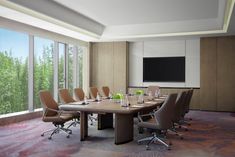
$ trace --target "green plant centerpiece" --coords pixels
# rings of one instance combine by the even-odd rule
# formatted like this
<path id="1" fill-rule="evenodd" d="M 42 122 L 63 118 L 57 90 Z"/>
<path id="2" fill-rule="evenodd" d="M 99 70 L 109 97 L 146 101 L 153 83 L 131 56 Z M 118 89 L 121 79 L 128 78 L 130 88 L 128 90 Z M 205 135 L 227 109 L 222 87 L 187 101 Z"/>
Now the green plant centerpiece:
<path id="1" fill-rule="evenodd" d="M 123 100 L 124 96 L 122 93 L 115 93 L 112 97 L 115 102 L 120 102 L 121 100 L 122 98 Z"/>
<path id="2" fill-rule="evenodd" d="M 138 98 L 137 103 L 142 104 L 144 101 L 143 94 L 144 96 L 144 91 L 140 89 L 139 89 L 135 91 L 135 95 L 139 97 Z"/>
<path id="3" fill-rule="evenodd" d="M 135 91 L 135 95 L 144 95 L 144 91 L 140 89 L 136 90 Z"/>

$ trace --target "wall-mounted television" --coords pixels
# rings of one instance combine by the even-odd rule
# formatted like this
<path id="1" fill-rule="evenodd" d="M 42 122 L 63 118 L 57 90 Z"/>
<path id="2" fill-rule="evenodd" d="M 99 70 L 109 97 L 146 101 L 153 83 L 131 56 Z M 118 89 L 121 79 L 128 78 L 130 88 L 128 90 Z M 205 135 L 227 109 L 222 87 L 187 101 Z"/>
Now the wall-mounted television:
<path id="1" fill-rule="evenodd" d="M 143 59 L 143 82 L 185 82 L 185 57 L 146 57 L 144 58 Z"/>

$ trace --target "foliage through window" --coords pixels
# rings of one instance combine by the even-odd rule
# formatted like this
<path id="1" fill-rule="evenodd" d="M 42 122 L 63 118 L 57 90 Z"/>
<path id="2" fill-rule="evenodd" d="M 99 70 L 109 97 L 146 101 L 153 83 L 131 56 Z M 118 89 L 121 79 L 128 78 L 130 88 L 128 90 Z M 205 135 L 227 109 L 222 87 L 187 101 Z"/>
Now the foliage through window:
<path id="1" fill-rule="evenodd" d="M 0 28 L 0 91 L 0 115 L 22 111 L 26 111 L 30 108 L 36 109 L 42 107 L 40 102 L 39 95 L 39 90 L 49 90 L 53 96 L 53 91 L 59 89 L 54 89 L 54 83 L 58 83 L 58 88 L 68 88 L 71 94 L 72 94 L 74 87 L 83 87 L 83 60 L 84 54 L 87 50 L 87 47 L 58 42 L 58 52 L 54 52 L 55 41 L 39 37 L 34 36 L 30 39 L 28 34 L 21 33 Z M 58 64 L 58 80 L 54 80 L 54 75 L 55 63 Z M 32 52 L 29 50 L 30 46 L 29 43 L 34 43 Z M 29 81 L 33 79 L 33 86 L 27 86 L 31 83 Z M 33 93 L 33 98 L 29 98 L 29 93 Z M 56 53 L 58 53 L 58 59 L 56 62 L 55 59 Z M 33 71 L 33 75 L 28 73 L 29 71 Z M 33 59 L 33 62 L 29 62 L 29 59 Z M 33 39 L 33 41 L 29 42 Z"/>
<path id="2" fill-rule="evenodd" d="M 29 39 L 28 35 L 4 29 L 0 29 L 0 115 L 10 113 L 27 110 L 28 108 L 28 63 L 29 43 Z"/>
<path id="3" fill-rule="evenodd" d="M 49 90 L 53 96 L 53 81 L 54 77 L 53 70 L 53 48 L 54 42 L 50 40 L 42 38 L 36 37 L 34 39 L 34 106 L 35 104 L 34 108 L 40 108 L 42 107 L 40 102 L 39 95 L 40 90 Z"/>

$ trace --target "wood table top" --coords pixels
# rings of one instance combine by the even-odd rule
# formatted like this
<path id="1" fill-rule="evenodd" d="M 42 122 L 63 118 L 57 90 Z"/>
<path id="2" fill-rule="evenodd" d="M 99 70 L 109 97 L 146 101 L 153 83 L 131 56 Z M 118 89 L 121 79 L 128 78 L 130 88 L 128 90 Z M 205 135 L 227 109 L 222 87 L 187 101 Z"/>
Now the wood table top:
<path id="1" fill-rule="evenodd" d="M 130 102 L 131 105 L 128 107 L 124 107 L 119 103 L 118 103 L 111 99 L 105 99 L 99 102 L 93 102 L 89 101 L 89 104 L 83 105 L 82 102 L 75 102 L 67 104 L 60 105 L 59 107 L 61 110 L 70 111 L 82 111 L 96 113 L 112 113 L 127 114 L 134 113 L 149 107 L 159 106 L 160 105 L 164 102 L 164 98 L 159 98 L 161 99 L 155 99 L 151 101 L 145 99 L 144 103 L 140 104 L 137 103 L 137 100 L 135 103 L 132 99 Z"/>

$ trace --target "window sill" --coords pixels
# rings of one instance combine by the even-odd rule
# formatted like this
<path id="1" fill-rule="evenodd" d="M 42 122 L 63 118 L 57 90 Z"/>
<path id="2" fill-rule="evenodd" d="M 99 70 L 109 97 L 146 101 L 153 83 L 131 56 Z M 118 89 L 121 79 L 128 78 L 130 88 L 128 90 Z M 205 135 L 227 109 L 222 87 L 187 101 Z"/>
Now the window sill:
<path id="1" fill-rule="evenodd" d="M 42 116 L 42 110 L 44 109 L 40 108 L 39 109 L 35 109 L 35 110 L 31 112 L 29 111 L 24 111 L 12 113 L 1 115 L 0 116 L 0 126 L 2 125 L 6 125 L 12 123 L 16 123 L 21 121 L 28 120 L 40 117 Z"/>
<path id="2" fill-rule="evenodd" d="M 28 111 L 23 111 L 11 113 L 6 114 L 2 115 L 0 115 L 0 119 L 3 118 L 13 117 L 16 116 L 20 115 L 27 114 L 34 112 L 38 112 L 43 110 L 43 108 L 40 108 L 36 109 L 33 111 L 32 112 Z"/>

